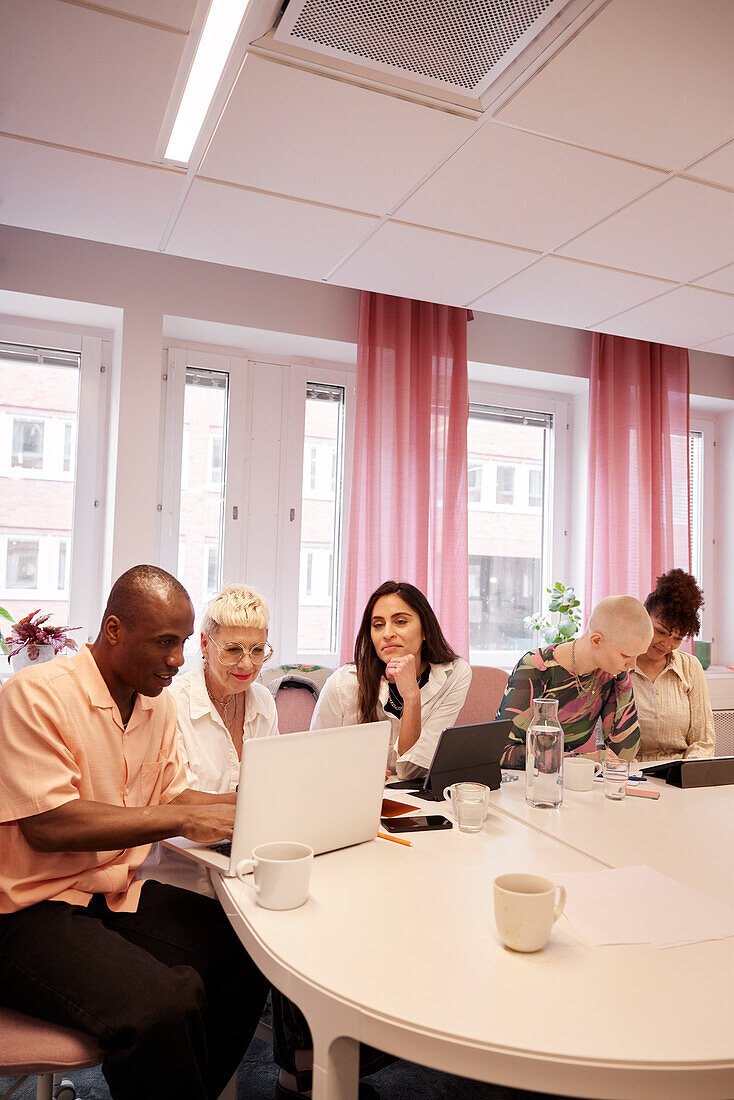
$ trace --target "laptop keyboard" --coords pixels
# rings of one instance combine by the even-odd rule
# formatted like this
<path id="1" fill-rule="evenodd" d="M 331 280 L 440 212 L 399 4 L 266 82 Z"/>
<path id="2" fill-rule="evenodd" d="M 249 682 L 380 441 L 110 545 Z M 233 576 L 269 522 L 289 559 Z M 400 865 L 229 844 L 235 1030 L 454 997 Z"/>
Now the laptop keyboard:
<path id="1" fill-rule="evenodd" d="M 211 850 L 229 857 L 231 856 L 231 840 L 226 840 L 208 846 L 209 850 Z"/>

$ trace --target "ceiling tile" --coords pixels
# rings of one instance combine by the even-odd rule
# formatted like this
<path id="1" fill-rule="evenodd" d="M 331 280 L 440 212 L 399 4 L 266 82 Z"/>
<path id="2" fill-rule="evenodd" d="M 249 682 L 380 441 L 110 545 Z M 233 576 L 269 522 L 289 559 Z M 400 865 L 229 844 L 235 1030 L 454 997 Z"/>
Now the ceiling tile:
<path id="1" fill-rule="evenodd" d="M 471 120 L 249 54 L 200 171 L 202 175 L 379 215 L 385 213 L 462 139 L 471 132 L 474 124 Z"/>
<path id="2" fill-rule="evenodd" d="M 732 137 L 734 130 L 731 105 L 734 100 L 734 66 L 731 61 L 734 32 L 734 4 L 726 0 L 613 0 L 497 113 L 499 120 L 675 171 Z"/>
<path id="3" fill-rule="evenodd" d="M 691 280 L 734 259 L 734 193 L 683 179 L 672 179 L 654 192 L 643 197 L 559 250 L 560 254 L 608 266 L 680 281 Z"/>
<path id="4" fill-rule="evenodd" d="M 127 15 L 140 18 L 145 20 L 180 29 L 185 32 L 189 31 L 198 0 L 94 0 L 96 6 Z"/>
<path id="5" fill-rule="evenodd" d="M 533 253 L 392 222 L 384 225 L 337 271 L 331 281 L 343 285 L 443 304 L 464 305 L 484 291 L 486 287 L 504 279 L 532 261 Z"/>
<path id="6" fill-rule="evenodd" d="M 145 249 L 157 248 L 183 184 L 182 174 L 67 151 L 24 141 L 0 138 L 0 162 L 4 164 L 1 213 L 4 223 L 47 232 Z"/>
<path id="7" fill-rule="evenodd" d="M 691 287 L 680 287 L 655 300 L 639 306 L 607 322 L 593 327 L 600 331 L 682 347 L 694 347 L 734 332 L 734 297 Z"/>
<path id="8" fill-rule="evenodd" d="M 473 306 L 482 311 L 580 328 L 591 326 L 603 318 L 646 300 L 671 288 L 674 284 L 553 257 L 546 257 L 475 302 Z"/>
<path id="9" fill-rule="evenodd" d="M 689 169 L 687 174 L 729 187 L 734 188 L 734 142 L 730 142 L 716 152 L 700 161 Z"/>
<path id="10" fill-rule="evenodd" d="M 398 210 L 399 219 L 502 242 L 542 250 L 553 249 L 662 180 L 660 173 L 496 124 L 485 124 Z"/>
<path id="11" fill-rule="evenodd" d="M 713 353 L 726 355 L 734 357 L 734 331 L 732 334 L 714 341 L 702 344 L 699 350 L 709 353 Z"/>
<path id="12" fill-rule="evenodd" d="M 195 179 L 172 235 L 167 252 L 223 264 L 316 280 L 322 279 L 339 259 L 365 236 L 375 221 L 368 217 Z"/>
<path id="13" fill-rule="evenodd" d="M 696 281 L 696 284 L 708 288 L 734 294 L 734 264 L 730 264 L 719 271 L 702 279 Z"/>
<path id="14" fill-rule="evenodd" d="M 0 15 L 0 129 L 12 134 L 145 162 L 151 160 L 186 38 L 179 33 L 171 33 L 56 0 L 23 0 L 23 4 L 5 4 L 8 13 Z"/>

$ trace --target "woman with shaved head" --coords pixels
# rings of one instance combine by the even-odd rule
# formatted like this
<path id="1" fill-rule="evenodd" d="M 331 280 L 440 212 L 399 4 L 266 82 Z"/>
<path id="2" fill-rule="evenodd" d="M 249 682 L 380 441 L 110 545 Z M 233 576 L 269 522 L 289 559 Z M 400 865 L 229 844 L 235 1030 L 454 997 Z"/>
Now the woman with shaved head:
<path id="1" fill-rule="evenodd" d="M 651 642 L 653 631 L 649 615 L 639 600 L 626 596 L 613 596 L 603 600 L 592 611 L 586 631 L 580 638 L 530 651 L 522 657 L 511 675 L 497 715 L 497 719 L 509 719 L 512 723 L 509 741 L 503 757 L 503 766 L 522 768 L 525 763 L 525 737 L 532 715 L 533 700 L 543 697 L 558 700 L 558 717 L 564 731 L 565 751 L 577 750 L 588 741 L 601 718 L 605 745 L 622 759 L 634 759 L 639 745 L 640 736 L 629 670 L 633 667 L 638 656 L 646 651 Z"/>

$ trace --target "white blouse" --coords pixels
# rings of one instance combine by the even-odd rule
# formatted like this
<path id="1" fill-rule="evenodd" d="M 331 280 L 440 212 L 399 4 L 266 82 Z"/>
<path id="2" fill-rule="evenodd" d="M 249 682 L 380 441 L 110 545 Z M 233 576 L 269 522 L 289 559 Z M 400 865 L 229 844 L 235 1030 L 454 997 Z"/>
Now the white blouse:
<path id="1" fill-rule="evenodd" d="M 235 789 L 239 781 L 240 761 L 230 735 L 208 695 L 202 669 L 175 678 L 169 690 L 176 700 L 179 750 L 186 768 L 188 784 L 191 789 L 223 794 Z M 138 870 L 138 878 L 152 879 L 215 897 L 207 870 L 193 861 L 156 843 L 146 860 Z M 246 693 L 243 727 L 243 740 L 278 734 L 277 713 L 274 700 L 269 690 L 255 681 Z"/>
<path id="2" fill-rule="evenodd" d="M 667 665 L 653 682 L 637 667 L 630 670 L 641 737 L 638 760 L 713 757 L 715 747 L 715 737 L 713 716 L 703 669 L 697 657 L 676 649 L 669 654 Z"/>
<path id="3" fill-rule="evenodd" d="M 471 680 L 472 672 L 467 662 L 459 658 L 450 663 L 431 665 L 428 682 L 420 689 L 421 711 L 421 734 L 413 746 L 400 756 L 396 753 L 401 720 L 383 709 L 389 698 L 389 685 L 384 677 L 380 684 L 377 707 L 377 720 L 390 720 L 392 729 L 387 765 L 390 771 L 401 779 L 409 779 L 426 772 L 431 763 L 440 734 L 445 728 L 453 726 L 464 703 Z M 319 696 L 312 718 L 311 730 L 359 724 L 358 703 L 358 684 L 355 664 L 348 664 L 337 669 L 327 681 Z"/>
<path id="4" fill-rule="evenodd" d="M 234 790 L 239 780 L 240 761 L 230 735 L 208 694 L 202 669 L 175 678 L 169 690 L 175 699 L 178 713 L 178 736 L 179 746 L 186 769 L 190 789 L 219 793 L 224 793 Z M 243 726 L 243 740 L 278 735 L 277 713 L 273 697 L 268 689 L 255 681 L 246 693 Z"/>

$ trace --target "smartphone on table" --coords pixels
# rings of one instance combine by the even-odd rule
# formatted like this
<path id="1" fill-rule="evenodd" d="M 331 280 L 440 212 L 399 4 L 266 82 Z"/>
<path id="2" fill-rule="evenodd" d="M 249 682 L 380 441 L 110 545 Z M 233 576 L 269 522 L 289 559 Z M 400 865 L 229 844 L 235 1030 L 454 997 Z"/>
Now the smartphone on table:
<path id="1" fill-rule="evenodd" d="M 452 822 L 443 815 L 417 815 L 408 817 L 382 818 L 381 823 L 382 827 L 391 833 L 438 830 L 452 828 Z"/>

